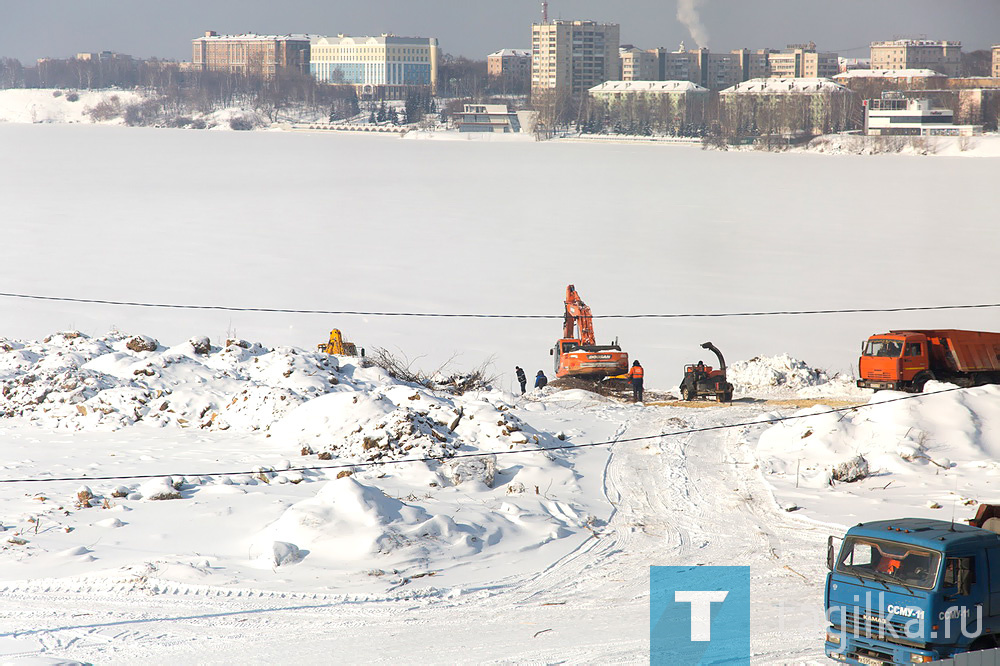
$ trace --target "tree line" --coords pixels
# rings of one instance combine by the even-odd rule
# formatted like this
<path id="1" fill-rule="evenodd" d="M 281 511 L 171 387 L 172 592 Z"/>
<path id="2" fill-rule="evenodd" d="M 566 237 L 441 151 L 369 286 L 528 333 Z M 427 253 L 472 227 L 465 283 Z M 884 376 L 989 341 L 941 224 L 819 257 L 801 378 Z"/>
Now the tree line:
<path id="1" fill-rule="evenodd" d="M 774 135 L 819 134 L 860 128 L 864 121 L 859 97 L 849 91 L 826 92 L 805 94 L 732 94 L 722 95 L 715 91 L 682 95 L 624 95 L 619 99 L 597 98 L 589 95 L 576 97 L 556 91 L 535 91 L 530 104 L 539 114 L 538 120 L 542 128 L 590 133 L 608 133 L 646 136 L 659 135 L 693 137 L 717 137 L 728 140 Z"/>

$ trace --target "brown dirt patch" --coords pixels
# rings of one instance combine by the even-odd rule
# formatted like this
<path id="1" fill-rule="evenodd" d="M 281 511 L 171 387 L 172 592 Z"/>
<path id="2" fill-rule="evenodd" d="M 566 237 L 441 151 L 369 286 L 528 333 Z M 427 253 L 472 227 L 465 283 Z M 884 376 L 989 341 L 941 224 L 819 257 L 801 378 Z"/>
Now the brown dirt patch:
<path id="1" fill-rule="evenodd" d="M 731 403 L 719 403 L 713 400 L 701 400 L 689 401 L 677 400 L 647 401 L 645 405 L 670 407 L 703 408 L 745 404 L 756 404 L 762 406 L 792 408 L 800 409 L 822 405 L 834 408 L 859 406 L 867 403 L 863 401 L 844 399 L 804 398 L 794 399 L 774 399 L 764 400 L 745 397 L 736 399 Z"/>

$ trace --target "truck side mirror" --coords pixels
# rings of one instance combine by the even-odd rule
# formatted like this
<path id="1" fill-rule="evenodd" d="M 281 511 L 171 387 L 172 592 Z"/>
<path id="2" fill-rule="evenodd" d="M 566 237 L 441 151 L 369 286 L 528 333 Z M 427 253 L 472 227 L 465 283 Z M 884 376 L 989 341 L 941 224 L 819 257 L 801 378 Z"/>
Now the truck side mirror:
<path id="1" fill-rule="evenodd" d="M 554 349 L 552 348 L 551 347 L 549 351 L 550 355 L 554 355 Z"/>
<path id="2" fill-rule="evenodd" d="M 828 536 L 827 551 L 827 566 L 828 570 L 832 571 L 834 567 L 835 558 L 834 539 L 834 535 Z"/>

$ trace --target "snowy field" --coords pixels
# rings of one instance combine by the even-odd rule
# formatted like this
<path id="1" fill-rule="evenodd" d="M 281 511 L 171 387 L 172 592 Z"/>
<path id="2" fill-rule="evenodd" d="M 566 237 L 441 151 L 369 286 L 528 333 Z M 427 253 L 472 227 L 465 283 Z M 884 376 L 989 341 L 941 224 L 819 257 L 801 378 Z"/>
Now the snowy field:
<path id="1" fill-rule="evenodd" d="M 703 151 L 695 147 L 538 143 L 414 142 L 387 137 L 269 132 L 234 133 L 90 126 L 0 124 L 4 241 L 0 251 L 3 291 L 116 300 L 254 307 L 406 312 L 561 314 L 565 284 L 574 283 L 595 314 L 682 313 L 887 307 L 994 302 L 998 279 L 990 269 L 998 234 L 991 210 L 996 160 L 873 156 L 783 155 Z M 199 333 L 218 343 L 235 336 L 313 349 L 335 325 L 363 346 L 400 350 L 431 370 L 456 355 L 456 363 L 472 367 L 493 356 L 510 389 L 515 363 L 531 371 L 552 367 L 548 349 L 561 332 L 561 320 L 440 320 L 153 310 L 4 300 L 5 336 L 35 338 L 69 327 L 97 336 L 117 327 L 147 333 L 171 345 Z M 711 339 L 731 360 L 786 353 L 829 371 L 851 371 L 862 339 L 893 326 L 953 327 L 988 330 L 997 318 L 992 310 L 904 314 L 720 319 L 598 320 L 595 325 L 600 342 L 614 339 L 647 367 L 647 384 L 667 388 L 680 382 L 682 365 L 705 356 L 698 344 Z M 958 277 L 956 263 L 977 269 L 975 280 Z M 951 239 L 962 239 L 960 256 L 953 254 Z"/>
<path id="2" fill-rule="evenodd" d="M 423 319 L 167 310 L 0 299 L 0 480 L 39 479 L 0 487 L 0 661 L 19 663 L 274 663 L 278 661 L 380 663 L 644 663 L 648 646 L 648 566 L 749 563 L 755 588 L 753 646 L 756 663 L 821 663 L 825 539 L 857 521 L 903 515 L 967 518 L 979 502 L 1000 500 L 1000 389 L 933 385 L 916 401 L 854 389 L 850 381 L 860 341 L 873 332 L 909 326 L 998 330 L 995 309 L 877 315 L 596 321 L 599 339 L 615 337 L 646 366 L 647 386 L 670 392 L 688 361 L 715 362 L 698 345 L 711 339 L 730 360 L 737 399 L 732 405 L 625 404 L 578 391 L 510 394 L 512 365 L 547 369 L 560 320 Z M 889 307 L 994 302 L 1000 280 L 991 267 L 999 240 L 990 193 L 1000 161 L 892 156 L 720 153 L 678 146 L 412 141 L 388 137 L 0 124 L 0 292 L 244 307 L 382 311 L 559 314 L 565 284 L 573 282 L 597 314 Z M 350 357 L 327 357 L 312 351 L 334 325 L 363 346 L 401 351 L 423 368 L 476 366 L 491 356 L 503 376 L 497 389 L 458 395 L 402 384 Z M 862 456 L 871 469 L 867 480 L 829 485 L 832 468 Z M 535 449 L 614 440 L 614 445 L 550 452 Z M 688 432 L 721 424 L 745 424 L 724 431 Z M 846 415 L 825 411 L 870 403 Z"/>

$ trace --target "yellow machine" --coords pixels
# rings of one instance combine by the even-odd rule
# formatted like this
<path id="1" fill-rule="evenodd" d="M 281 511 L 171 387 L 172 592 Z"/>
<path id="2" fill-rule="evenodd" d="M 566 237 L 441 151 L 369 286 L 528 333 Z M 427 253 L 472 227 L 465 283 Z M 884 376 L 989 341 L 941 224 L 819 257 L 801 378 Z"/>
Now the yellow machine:
<path id="1" fill-rule="evenodd" d="M 357 348 L 355 343 L 344 341 L 341 331 L 335 328 L 331 330 L 328 343 L 322 343 L 317 346 L 318 351 L 324 352 L 328 354 L 357 356 Z"/>

